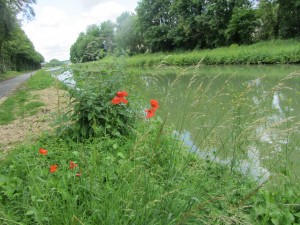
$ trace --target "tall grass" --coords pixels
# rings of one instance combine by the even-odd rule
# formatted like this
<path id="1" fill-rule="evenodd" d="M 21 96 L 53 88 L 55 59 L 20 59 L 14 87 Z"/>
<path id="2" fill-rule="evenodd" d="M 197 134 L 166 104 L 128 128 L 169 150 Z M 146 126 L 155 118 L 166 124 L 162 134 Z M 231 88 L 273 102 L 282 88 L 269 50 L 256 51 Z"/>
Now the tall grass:
<path id="1" fill-rule="evenodd" d="M 45 134 L 35 143 L 20 146 L 10 153 L 5 160 L 1 161 L 0 192 L 0 221 L 4 224 L 296 224 L 300 222 L 299 208 L 299 183 L 295 183 L 291 176 L 276 171 L 273 166 L 279 162 L 285 162 L 286 158 L 276 157 L 276 161 L 269 160 L 269 171 L 275 174 L 259 183 L 248 174 L 239 170 L 239 163 L 252 157 L 247 152 L 249 146 L 259 147 L 257 139 L 257 127 L 264 126 L 266 132 L 277 132 L 277 136 L 290 141 L 298 131 L 299 123 L 289 116 L 279 121 L 269 121 L 271 113 L 266 104 L 275 91 L 286 90 L 286 82 L 294 76 L 284 78 L 269 91 L 260 96 L 256 104 L 251 104 L 250 93 L 257 91 L 255 80 L 240 86 L 240 93 L 233 88 L 232 77 L 228 77 L 219 89 L 214 88 L 219 76 L 199 78 L 195 73 L 189 78 L 183 73 L 168 80 L 162 76 L 144 77 L 143 93 L 139 93 L 135 87 L 142 84 L 130 78 L 127 84 L 129 101 L 136 101 L 132 106 L 142 114 L 144 106 L 139 97 L 143 95 L 142 100 L 147 99 L 147 92 L 156 97 L 154 87 L 158 88 L 156 82 L 166 82 L 170 87 L 163 93 L 166 98 L 159 98 L 160 106 L 156 113 L 162 117 L 154 117 L 149 119 L 141 118 L 130 128 L 131 132 L 118 138 L 101 135 L 80 142 L 65 138 Z M 191 142 L 187 146 L 186 139 L 182 141 L 182 134 L 189 128 L 195 129 L 197 142 Z M 293 142 L 289 141 L 281 143 L 281 147 L 285 147 L 284 155 L 288 155 L 293 146 Z M 221 101 L 229 98 L 231 107 L 225 108 Z M 181 118 L 172 125 L 167 122 L 176 116 Z M 274 143 L 263 146 L 268 151 L 276 147 Z M 57 171 L 50 173 L 50 165 L 58 165 Z M 48 153 L 44 155 L 39 153 L 40 148 L 48 149 Z M 177 107 L 181 114 L 171 114 Z M 179 85 L 187 81 L 187 85 L 183 87 Z M 115 76 L 107 70 L 106 75 Z M 87 71 L 86 75 L 94 74 Z M 100 72 L 101 77 L 105 71 Z M 74 168 L 69 166 L 77 164 Z M 285 163 L 284 168 L 289 169 Z M 271 183 L 270 188 L 265 187 Z M 219 159 L 224 159 L 228 164 Z"/>
<path id="2" fill-rule="evenodd" d="M 299 40 L 291 39 L 289 40 L 276 40 L 260 42 L 250 45 L 233 45 L 229 47 L 225 47 L 213 49 L 188 51 L 189 52 L 179 52 L 144 54 L 134 56 L 126 58 L 125 62 L 130 67 L 156 66 L 160 65 L 177 66 L 188 66 L 200 64 L 212 65 L 221 64 L 227 65 L 232 64 L 285 64 L 300 63 L 300 44 Z M 107 57 L 97 63 L 112 63 L 113 58 Z"/>

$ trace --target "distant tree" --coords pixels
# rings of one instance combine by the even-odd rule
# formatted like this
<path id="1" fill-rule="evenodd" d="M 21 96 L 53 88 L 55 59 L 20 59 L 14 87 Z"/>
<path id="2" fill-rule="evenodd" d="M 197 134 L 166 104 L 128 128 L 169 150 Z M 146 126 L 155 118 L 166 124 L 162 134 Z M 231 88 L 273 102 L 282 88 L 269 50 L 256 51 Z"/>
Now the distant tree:
<path id="1" fill-rule="evenodd" d="M 195 0 L 176 0 L 171 4 L 170 12 L 172 16 L 172 24 L 168 34 L 170 39 L 171 37 L 174 48 L 179 49 L 193 49 L 196 47 L 202 47 L 202 43 L 203 31 L 202 27 L 198 23 L 197 19 L 204 13 L 205 9 L 205 0 L 193 1 Z"/>
<path id="2" fill-rule="evenodd" d="M 137 16 L 133 14 L 126 12 L 124 12 L 117 18 L 116 23 L 115 43 L 117 51 L 125 51 L 130 54 L 137 52 L 143 51 L 142 44 L 142 40 L 141 36 L 138 32 L 136 27 L 137 25 Z"/>
<path id="3" fill-rule="evenodd" d="M 258 6 L 256 10 L 258 20 L 258 24 L 257 29 L 258 40 L 266 40 L 276 38 L 278 37 L 278 9 L 279 5 L 277 1 L 275 0 L 260 0 L 258 4 Z"/>
<path id="4" fill-rule="evenodd" d="M 36 4 L 36 0 L 0 0 L 0 74 L 5 72 L 6 70 L 15 69 L 19 70 L 26 69 L 34 69 L 39 67 L 41 62 L 44 60 L 41 54 L 35 51 L 32 43 L 21 29 L 20 26 L 20 20 L 17 20 L 17 15 L 23 14 L 23 18 L 25 18 L 29 20 L 33 19 L 35 15 L 31 4 Z"/>
<path id="5" fill-rule="evenodd" d="M 44 59 L 40 53 L 36 52 L 32 43 L 28 38 L 23 30 L 19 27 L 15 27 L 15 28 L 12 32 L 12 36 L 9 40 L 5 42 L 5 46 L 3 46 L 3 52 L 7 60 L 6 65 L 9 69 L 16 70 L 21 71 L 19 70 L 24 70 L 35 69 L 40 67 L 40 63 L 44 61 Z"/>
<path id="6" fill-rule="evenodd" d="M 146 48 L 154 52 L 161 51 L 165 51 L 172 50 L 172 37 L 168 36 L 169 31 L 173 24 L 173 20 L 170 13 L 170 7 L 173 0 L 153 0 L 151 1 L 147 0 L 143 0 L 138 3 L 136 10 L 138 17 L 137 21 L 138 23 L 138 33 L 142 34 L 142 35 Z"/>
<path id="7" fill-rule="evenodd" d="M 52 59 L 48 62 L 50 63 L 47 63 L 47 66 L 54 67 L 63 65 L 64 63 L 60 61 L 57 59 Z"/>
<path id="8" fill-rule="evenodd" d="M 107 51 L 108 50 L 112 50 L 113 46 L 114 33 L 114 29 L 115 25 L 110 21 L 105 21 L 100 24 L 100 26 L 92 25 L 88 26 L 85 33 L 82 32 L 77 39 L 70 49 L 70 58 L 71 62 L 75 63 L 82 62 L 86 62 L 98 60 L 104 57 Z"/>
<path id="9" fill-rule="evenodd" d="M 205 11 L 202 15 L 197 18 L 198 26 L 202 28 L 203 32 L 203 37 L 204 46 L 211 48 L 222 46 L 226 44 L 227 42 L 226 34 L 225 33 L 228 27 L 228 25 L 232 17 L 235 8 L 250 7 L 252 2 L 248 0 L 205 0 Z"/>
<path id="10" fill-rule="evenodd" d="M 115 27 L 116 26 L 112 21 L 108 20 L 109 21 L 105 21 L 100 24 L 100 41 L 102 41 L 103 48 L 107 51 L 108 51 L 112 52 L 114 47 L 114 43 Z"/>
<path id="11" fill-rule="evenodd" d="M 229 44 L 235 43 L 240 44 L 250 44 L 253 40 L 255 29 L 257 25 L 257 20 L 255 15 L 255 11 L 251 8 L 247 8 L 245 7 L 243 8 L 235 8 L 233 14 L 225 32 L 226 39 Z"/>
<path id="12" fill-rule="evenodd" d="M 292 38 L 299 37 L 300 35 L 300 0 L 277 0 L 278 4 L 279 4 L 278 13 L 278 17 L 279 29 L 278 33 L 281 38 Z"/>

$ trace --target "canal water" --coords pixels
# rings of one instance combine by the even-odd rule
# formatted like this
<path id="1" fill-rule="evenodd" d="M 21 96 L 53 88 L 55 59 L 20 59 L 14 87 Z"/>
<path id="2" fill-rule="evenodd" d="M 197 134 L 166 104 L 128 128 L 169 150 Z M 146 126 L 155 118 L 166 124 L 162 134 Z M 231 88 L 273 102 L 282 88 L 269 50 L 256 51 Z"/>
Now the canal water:
<path id="1" fill-rule="evenodd" d="M 299 132 L 300 110 L 300 65 L 273 65 L 271 66 L 203 66 L 186 68 L 166 67 L 135 69 L 129 69 L 128 73 L 132 75 L 135 81 L 130 94 L 144 98 L 146 103 L 148 99 L 157 99 L 161 105 L 158 114 L 163 120 L 166 116 L 169 125 L 173 126 L 176 136 L 187 144 L 190 150 L 209 161 L 222 163 L 239 170 L 245 174 L 249 174 L 261 182 L 268 178 L 272 173 L 283 172 L 288 168 L 295 174 L 300 175 L 300 136 Z"/>

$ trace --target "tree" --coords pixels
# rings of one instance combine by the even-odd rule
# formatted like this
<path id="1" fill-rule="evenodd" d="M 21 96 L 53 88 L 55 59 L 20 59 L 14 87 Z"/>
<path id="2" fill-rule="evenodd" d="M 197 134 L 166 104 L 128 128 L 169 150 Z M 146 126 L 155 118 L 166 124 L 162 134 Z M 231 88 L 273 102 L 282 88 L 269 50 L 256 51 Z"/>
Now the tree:
<path id="1" fill-rule="evenodd" d="M 172 23 L 173 21 L 170 14 L 170 7 L 173 0 L 143 0 L 138 3 L 136 10 L 138 17 L 137 21 L 138 23 L 138 32 L 142 35 L 146 48 L 153 52 L 162 51 L 172 50 L 172 39 L 168 34 L 169 31 L 173 24 Z"/>
<path id="2" fill-rule="evenodd" d="M 70 52 L 70 56 L 71 62 L 75 63 L 80 62 L 86 62 L 99 60 L 105 56 L 107 50 L 111 50 L 113 48 L 114 30 L 114 24 L 110 21 L 105 21 L 100 24 L 100 26 L 92 25 L 88 26 L 85 33 L 80 33 L 80 34 L 76 41 L 71 47 Z"/>
<path id="3" fill-rule="evenodd" d="M 279 4 L 278 11 L 278 17 L 279 29 L 278 33 L 281 38 L 292 38 L 299 37 L 300 35 L 300 0 L 277 0 L 278 4 Z"/>
<path id="4" fill-rule="evenodd" d="M 196 47 L 202 47 L 202 39 L 203 35 L 202 31 L 203 31 L 202 27 L 197 23 L 197 18 L 203 14 L 205 10 L 205 0 L 194 1 L 196 0 L 175 0 L 171 6 L 171 13 L 173 21 L 172 22 L 172 27 L 168 34 L 171 39 L 172 37 L 174 48 L 185 49 L 193 49 Z"/>
<path id="5" fill-rule="evenodd" d="M 114 42 L 113 44 L 115 31 L 115 25 L 112 21 L 108 20 L 109 21 L 105 21 L 100 24 L 100 32 L 99 41 L 102 41 L 103 48 L 107 51 L 108 51 L 112 52 L 114 47 Z"/>
<path id="6" fill-rule="evenodd" d="M 57 59 L 51 59 L 47 65 L 47 66 L 54 67 L 63 65 L 64 63 L 60 61 Z"/>
<path id="7" fill-rule="evenodd" d="M 246 7 L 242 8 L 235 8 L 232 16 L 227 28 L 225 32 L 225 35 L 229 44 L 235 43 L 240 44 L 250 44 L 253 40 L 255 29 L 257 25 L 257 22 L 254 9 L 248 8 L 244 8 Z"/>
<path id="8" fill-rule="evenodd" d="M 40 67 L 40 63 L 44 60 L 41 54 L 35 51 L 32 43 L 25 34 L 20 27 L 19 20 L 17 20 L 17 15 L 21 14 L 28 19 L 33 19 L 35 15 L 31 4 L 36 4 L 36 0 L 0 0 L 0 74 L 10 69 L 22 70 L 23 69 L 35 69 Z"/>
<path id="9" fill-rule="evenodd" d="M 258 28 L 257 33 L 259 41 L 260 40 L 267 40 L 275 38 L 279 37 L 278 36 L 278 6 L 279 6 L 276 0 L 260 0 L 258 6 L 257 11 L 256 9 L 257 16 L 259 23 L 257 27 Z"/>
<path id="10" fill-rule="evenodd" d="M 197 18 L 198 26 L 204 31 L 203 33 L 205 46 L 211 48 L 222 46 L 224 46 L 227 42 L 226 34 L 225 33 L 229 23 L 233 14 L 233 10 L 236 8 L 249 7 L 251 6 L 251 1 L 247 0 L 206 0 L 205 3 L 205 11 L 202 15 Z"/>
<path id="11" fill-rule="evenodd" d="M 126 12 L 124 12 L 118 17 L 116 21 L 116 25 L 115 42 L 117 50 L 121 51 L 125 51 L 130 54 L 137 52 L 143 51 L 142 47 L 142 40 L 141 36 L 137 31 L 137 16 L 133 14 Z"/>

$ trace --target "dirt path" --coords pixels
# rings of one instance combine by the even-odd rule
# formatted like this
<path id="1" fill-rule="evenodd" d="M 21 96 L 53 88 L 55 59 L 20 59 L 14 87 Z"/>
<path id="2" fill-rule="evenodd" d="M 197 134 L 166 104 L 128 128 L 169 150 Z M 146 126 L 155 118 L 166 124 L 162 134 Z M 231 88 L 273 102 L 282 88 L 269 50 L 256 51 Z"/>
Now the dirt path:
<path id="1" fill-rule="evenodd" d="M 24 118 L 20 118 L 7 125 L 0 125 L 0 151 L 8 151 L 14 146 L 19 143 L 26 142 L 33 142 L 42 132 L 47 131 L 51 131 L 55 128 L 53 123 L 58 113 L 63 111 L 66 107 L 67 98 L 65 91 L 61 90 L 52 87 L 50 88 L 38 91 L 33 91 L 32 94 L 39 96 L 39 101 L 44 102 L 45 106 L 39 108 L 39 112 L 35 115 Z"/>

